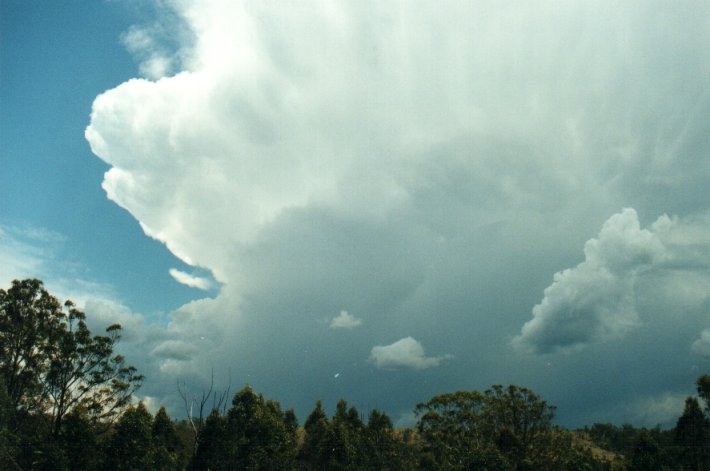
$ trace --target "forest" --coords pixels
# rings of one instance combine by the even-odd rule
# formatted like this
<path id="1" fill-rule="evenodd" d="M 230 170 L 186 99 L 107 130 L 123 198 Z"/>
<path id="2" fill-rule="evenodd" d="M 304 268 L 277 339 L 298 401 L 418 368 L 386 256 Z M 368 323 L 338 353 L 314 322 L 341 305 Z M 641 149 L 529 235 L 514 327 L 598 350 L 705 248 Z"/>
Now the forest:
<path id="1" fill-rule="evenodd" d="M 673 428 L 638 428 L 631 425 L 596 424 L 572 431 L 555 424 L 555 407 L 526 387 L 494 385 L 484 391 L 459 391 L 440 394 L 413 406 L 417 419 L 415 428 L 397 429 L 385 412 L 377 410 L 359 411 L 342 399 L 333 411 L 326 411 L 319 400 L 301 425 L 294 411 L 246 386 L 229 398 L 224 391 L 207 411 L 208 398 L 218 396 L 206 390 L 193 413 L 175 420 L 161 407 L 154 415 L 135 396 L 145 378 L 114 350 L 121 337 L 121 326 L 113 323 L 100 335 L 91 334 L 83 313 L 69 300 L 63 304 L 46 290 L 39 279 L 16 280 L 8 290 L 0 289 L 0 470 L 508 470 L 710 470 L 710 375 L 702 375 L 696 381 L 697 395 L 686 398 L 685 407 Z"/>

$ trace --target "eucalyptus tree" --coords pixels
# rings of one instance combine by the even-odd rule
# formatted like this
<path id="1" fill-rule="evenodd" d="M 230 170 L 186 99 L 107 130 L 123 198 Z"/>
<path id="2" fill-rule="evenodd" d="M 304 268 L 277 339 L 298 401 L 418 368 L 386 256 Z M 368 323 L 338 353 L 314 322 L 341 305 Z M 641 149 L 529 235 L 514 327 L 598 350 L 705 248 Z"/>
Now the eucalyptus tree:
<path id="1" fill-rule="evenodd" d="M 0 288 L 0 380 L 4 383 L 9 402 L 15 410 L 38 414 L 51 419 L 51 434 L 55 439 L 59 437 L 64 416 L 76 408 L 82 408 L 94 423 L 110 422 L 128 406 L 134 393 L 141 385 L 144 376 L 138 374 L 136 368 L 125 364 L 124 357 L 113 352 L 121 336 L 121 326 L 115 323 L 107 327 L 105 335 L 92 335 L 85 322 L 85 315 L 70 300 L 62 304 L 45 289 L 42 282 L 36 279 L 21 280 L 15 280 L 7 291 Z"/>

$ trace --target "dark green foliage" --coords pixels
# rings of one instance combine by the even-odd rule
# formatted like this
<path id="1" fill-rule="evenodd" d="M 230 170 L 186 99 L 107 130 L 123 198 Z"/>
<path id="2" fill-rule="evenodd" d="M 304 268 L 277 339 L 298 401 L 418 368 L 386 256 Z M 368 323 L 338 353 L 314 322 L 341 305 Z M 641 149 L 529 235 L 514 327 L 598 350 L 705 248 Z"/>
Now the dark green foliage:
<path id="1" fill-rule="evenodd" d="M 313 411 L 309 415 L 304 424 L 304 440 L 299 455 L 299 461 L 303 463 L 308 469 L 323 469 L 328 460 L 329 453 L 326 442 L 329 425 L 327 417 L 323 409 L 321 401 L 317 401 Z"/>
<path id="2" fill-rule="evenodd" d="M 329 470 L 408 470 L 417 468 L 417 446 L 411 441 L 411 430 L 404 438 L 394 430 L 390 418 L 382 412 L 375 410 L 371 411 L 367 424 L 363 422 L 359 413 L 355 407 L 348 407 L 347 402 L 341 399 L 336 406 L 336 411 L 329 421 L 319 400 L 314 409 L 309 415 L 304 426 L 305 435 L 299 454 L 299 462 L 302 469 Z"/>
<path id="3" fill-rule="evenodd" d="M 15 412 L 11 425 L 15 439 L 14 453 L 15 452 L 14 460 L 21 469 L 32 469 L 51 470 L 64 469 L 66 465 L 63 453 L 51 432 L 50 423 L 46 418 L 23 410 Z"/>
<path id="4" fill-rule="evenodd" d="M 19 469 L 15 461 L 17 438 L 13 430 L 13 425 L 14 409 L 4 385 L 4 381 L 0 378 L 0 469 Z"/>
<path id="5" fill-rule="evenodd" d="M 370 469 L 385 469 L 396 461 L 397 455 L 397 450 L 393 427 L 391 420 L 387 415 L 380 411 L 373 409 L 370 413 L 365 434 L 365 455 L 367 458 L 367 464 Z"/>
<path id="6" fill-rule="evenodd" d="M 265 401 L 262 395 L 256 395 L 248 385 L 237 393 L 227 414 L 227 432 L 229 439 L 229 459 L 230 469 L 247 469 L 251 470 L 264 469 L 293 469 L 296 453 L 296 445 L 293 434 L 286 425 L 279 403 L 275 401 Z"/>
<path id="7" fill-rule="evenodd" d="M 106 452 L 104 465 L 105 469 L 118 471 L 139 470 L 151 470 L 153 465 L 152 460 L 152 417 L 141 401 L 138 406 L 128 408 L 120 418 L 113 434 L 110 438 Z"/>
<path id="8" fill-rule="evenodd" d="M 88 416 L 85 410 L 77 408 L 68 414 L 63 421 L 60 436 L 60 445 L 66 457 L 66 461 L 68 469 L 77 470 L 86 470 L 99 469 L 101 455 L 97 440 L 97 436 L 93 422 Z"/>
<path id="9" fill-rule="evenodd" d="M 705 404 L 705 410 L 710 413 L 710 375 L 701 375 L 696 381 L 696 385 L 698 394 Z"/>
<path id="10" fill-rule="evenodd" d="M 207 418 L 199 434 L 197 450 L 192 462 L 193 469 L 197 471 L 202 470 L 224 470 L 228 469 L 227 459 L 228 453 L 227 422 L 225 418 L 220 415 L 218 410 L 214 409 Z"/>
<path id="11" fill-rule="evenodd" d="M 154 418 L 152 426 L 152 457 L 153 469 L 166 471 L 178 469 L 184 467 L 184 461 L 183 444 L 179 437 L 171 420 L 164 407 L 161 407 Z"/>
<path id="12" fill-rule="evenodd" d="M 629 457 L 629 464 L 628 469 L 631 471 L 653 471 L 662 469 L 666 460 L 662 450 L 658 443 L 648 432 L 644 430 L 639 433 L 635 439 L 631 453 Z"/>
<path id="13" fill-rule="evenodd" d="M 678 461 L 688 470 L 699 470 L 710 469 L 710 450 L 709 446 L 710 432 L 710 425 L 707 418 L 704 415 L 696 398 L 692 397 L 687 397 L 683 414 L 678 420 L 675 431 L 675 443 L 677 447 Z"/>
<path id="14" fill-rule="evenodd" d="M 297 422 L 292 411 L 282 412 L 279 403 L 275 401 L 265 401 L 262 395 L 258 395 L 249 387 L 245 387 L 235 395 L 226 417 L 221 417 L 216 409 L 212 411 L 199 434 L 197 452 L 193 460 L 193 469 L 198 470 L 206 469 L 255 470 L 286 470 L 293 469 L 297 450 L 296 435 Z"/>

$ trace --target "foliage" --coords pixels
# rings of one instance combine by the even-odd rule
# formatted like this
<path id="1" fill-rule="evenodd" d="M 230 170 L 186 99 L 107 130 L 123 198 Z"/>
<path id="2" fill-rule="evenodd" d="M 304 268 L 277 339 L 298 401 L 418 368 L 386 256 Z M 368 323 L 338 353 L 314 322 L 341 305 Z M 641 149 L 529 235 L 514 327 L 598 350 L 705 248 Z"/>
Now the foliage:
<path id="1" fill-rule="evenodd" d="M 297 451 L 295 428 L 297 425 L 293 411 L 283 413 L 277 401 L 265 401 L 262 395 L 258 395 L 248 386 L 235 394 L 231 407 L 225 417 L 220 416 L 218 409 L 213 409 L 198 437 L 198 446 L 193 462 L 194 469 L 266 470 L 293 469 Z"/>
<path id="2" fill-rule="evenodd" d="M 105 336 L 92 336 L 85 322 L 85 315 L 68 300 L 63 306 L 45 290 L 41 281 L 34 279 L 20 281 L 15 280 L 9 290 L 0 290 L 0 378 L 5 385 L 10 402 L 15 409 L 45 415 L 51 418 L 51 432 L 54 439 L 58 439 L 64 417 L 75 408 L 81 408 L 96 422 L 110 420 L 126 407 L 143 378 L 133 366 L 125 366 L 123 356 L 113 354 L 113 350 L 120 337 L 121 327 L 117 323 L 107 327 Z"/>
<path id="3" fill-rule="evenodd" d="M 476 391 L 461 391 L 437 396 L 416 406 L 415 412 L 419 417 L 417 428 L 425 444 L 421 467 L 448 470 L 479 469 L 497 470 L 518 469 L 583 469 L 595 465 L 597 460 L 574 439 L 573 435 L 552 425 L 555 409 L 529 389 L 512 385 L 506 387 L 495 385 L 483 393 Z"/>
<path id="4" fill-rule="evenodd" d="M 104 465 L 106 469 L 118 471 L 137 470 L 151 470 L 153 465 L 151 453 L 152 447 L 152 417 L 141 401 L 138 406 L 127 409 L 118 421 L 114 432 L 109 441 Z"/>
<path id="5" fill-rule="evenodd" d="M 153 420 L 151 432 L 152 441 L 151 460 L 153 469 L 166 471 L 178 469 L 184 467 L 185 457 L 183 451 L 183 444 L 165 408 L 161 407 Z"/>
<path id="6" fill-rule="evenodd" d="M 213 409 L 205 421 L 204 425 L 199 432 L 197 448 L 192 461 L 192 468 L 197 471 L 202 470 L 224 470 L 228 469 L 227 461 L 228 447 L 226 419 L 220 415 L 218 409 Z"/>
<path id="7" fill-rule="evenodd" d="M 683 415 L 678 419 L 675 431 L 675 441 L 678 448 L 678 460 L 687 469 L 710 469 L 710 450 L 708 441 L 710 437 L 710 424 L 708 420 L 704 415 L 696 398 L 692 397 L 687 397 L 685 404 Z"/>
<path id="8" fill-rule="evenodd" d="M 705 404 L 705 411 L 710 413 L 710 375 L 705 374 L 700 376 L 696 381 L 696 385 L 698 394 Z"/>
<path id="9" fill-rule="evenodd" d="M 87 470 L 98 469 L 101 459 L 101 455 L 98 443 L 98 438 L 93 421 L 89 418 L 86 411 L 80 408 L 76 408 L 68 414 L 62 424 L 59 443 L 66 457 L 66 462 L 68 469 Z"/>

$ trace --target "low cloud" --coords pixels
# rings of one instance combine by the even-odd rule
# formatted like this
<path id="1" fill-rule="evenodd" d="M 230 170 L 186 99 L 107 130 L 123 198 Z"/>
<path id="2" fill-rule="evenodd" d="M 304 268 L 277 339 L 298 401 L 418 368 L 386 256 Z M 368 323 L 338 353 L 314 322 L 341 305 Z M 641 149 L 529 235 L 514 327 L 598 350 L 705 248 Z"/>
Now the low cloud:
<path id="1" fill-rule="evenodd" d="M 157 346 L 151 351 L 151 355 L 164 359 L 169 359 L 173 360 L 186 361 L 190 359 L 198 351 L 196 347 L 181 341 L 173 340 L 169 340 L 162 343 Z"/>
<path id="2" fill-rule="evenodd" d="M 637 275 L 644 269 L 666 258 L 665 248 L 656 234 L 646 229 L 641 229 L 636 211 L 628 208 L 609 218 L 604 224 L 597 238 L 589 240 L 584 247 L 585 260 L 575 267 L 555 274 L 552 285 L 545 289 L 543 301 L 532 309 L 533 318 L 524 325 L 520 335 L 513 340 L 515 346 L 541 353 L 547 353 L 557 350 L 577 350 L 589 342 L 604 341 L 620 337 L 640 323 L 635 303 L 634 286 Z M 663 224 L 668 218 L 662 217 L 658 224 Z"/>
<path id="3" fill-rule="evenodd" d="M 710 358 L 710 328 L 703 330 L 700 335 L 700 338 L 693 343 L 691 347 L 693 352 Z"/>
<path id="4" fill-rule="evenodd" d="M 169 270 L 169 273 L 176 281 L 189 287 L 207 291 L 212 288 L 212 284 L 209 279 L 192 275 L 174 268 Z"/>
<path id="5" fill-rule="evenodd" d="M 389 345 L 383 346 L 374 346 L 371 351 L 370 359 L 379 369 L 425 369 L 439 366 L 442 360 L 449 358 L 449 355 L 434 357 L 427 357 L 422 346 L 418 341 L 411 337 L 406 337 Z"/>
<path id="6" fill-rule="evenodd" d="M 343 310 L 339 315 L 331 319 L 329 327 L 335 329 L 351 329 L 359 326 L 362 324 L 363 320 L 354 316 Z"/>

